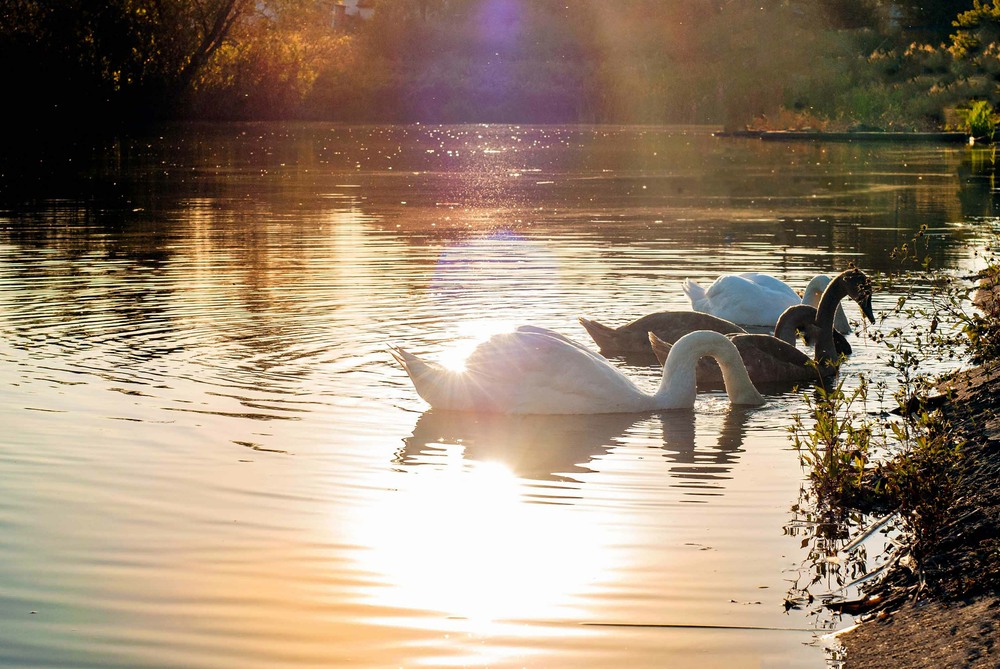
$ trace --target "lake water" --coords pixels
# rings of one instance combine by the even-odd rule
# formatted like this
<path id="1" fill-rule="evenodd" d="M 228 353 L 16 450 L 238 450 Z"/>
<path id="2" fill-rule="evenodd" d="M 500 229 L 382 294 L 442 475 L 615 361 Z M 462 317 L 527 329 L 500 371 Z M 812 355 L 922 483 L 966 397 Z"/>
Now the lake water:
<path id="1" fill-rule="evenodd" d="M 386 349 L 394 343 L 434 359 L 457 360 L 487 334 L 526 323 L 549 327 L 592 346 L 576 319 L 585 316 L 616 325 L 653 311 L 690 308 L 679 287 L 686 276 L 707 282 L 725 272 L 767 271 L 800 288 L 816 273 L 836 273 L 852 263 L 872 273 L 894 268 L 888 253 L 926 224 L 935 264 L 962 272 L 977 265 L 971 247 L 995 216 L 990 180 L 977 167 L 989 157 L 965 147 L 916 144 L 782 144 L 716 138 L 701 128 L 252 125 L 176 127 L 154 136 L 7 159 L 0 185 L 0 667 L 388 667 L 824 667 L 833 662 L 820 636 L 850 623 L 807 603 L 785 611 L 794 586 L 818 577 L 810 592 L 820 597 L 850 578 L 809 557 L 816 545 L 808 515 L 796 510 L 805 477 L 786 430 L 805 403 L 798 392 L 772 395 L 760 409 L 732 409 L 720 392 L 701 392 L 694 411 L 595 417 L 477 417 L 429 412 Z M 883 368 L 882 352 L 856 335 L 849 370 Z M 653 386 L 659 370 L 615 361 L 642 385 Z M 875 312 L 894 306 L 897 295 L 877 294 Z"/>

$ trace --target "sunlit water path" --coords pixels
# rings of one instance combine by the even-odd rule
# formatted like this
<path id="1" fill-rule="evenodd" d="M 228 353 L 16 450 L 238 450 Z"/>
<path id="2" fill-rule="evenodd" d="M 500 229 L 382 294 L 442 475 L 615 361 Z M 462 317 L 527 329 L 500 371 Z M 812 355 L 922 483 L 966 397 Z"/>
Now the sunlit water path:
<path id="1" fill-rule="evenodd" d="M 385 349 L 391 343 L 454 364 L 486 335 L 524 323 L 550 327 L 589 345 L 579 315 L 616 325 L 652 311 L 689 308 L 679 286 L 686 276 L 709 282 L 724 271 L 767 271 L 801 288 L 817 272 L 835 273 L 853 262 L 869 272 L 890 269 L 889 251 L 927 224 L 935 263 L 964 272 L 976 266 L 969 246 L 993 220 L 991 191 L 968 147 L 780 144 L 717 140 L 700 128 L 354 127 L 260 125 L 183 128 L 34 164 L 5 166 L 0 225 L 0 666 L 48 667 L 544 666 L 549 667 L 826 667 L 829 657 L 818 637 L 848 623 L 809 605 L 785 610 L 790 590 L 830 566 L 810 563 L 808 520 L 794 511 L 804 476 L 786 430 L 804 402 L 796 392 L 772 395 L 761 409 L 731 409 L 720 392 L 702 393 L 693 412 L 589 417 L 486 417 L 429 412 Z M 855 336 L 853 368 L 883 369 L 882 351 Z M 659 371 L 615 361 L 648 388 Z M 835 574 L 811 588 L 818 597 L 840 585 Z M 896 295 L 876 295 L 876 312 L 895 304 Z"/>

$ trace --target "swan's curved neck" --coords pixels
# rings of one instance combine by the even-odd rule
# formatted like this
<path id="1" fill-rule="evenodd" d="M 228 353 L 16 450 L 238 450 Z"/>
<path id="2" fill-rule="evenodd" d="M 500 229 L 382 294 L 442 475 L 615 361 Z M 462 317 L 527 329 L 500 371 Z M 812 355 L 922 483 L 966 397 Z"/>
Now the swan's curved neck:
<path id="1" fill-rule="evenodd" d="M 709 355 L 717 361 L 722 371 L 725 388 L 732 404 L 763 404 L 763 399 L 751 382 L 744 363 L 735 345 L 726 337 L 716 332 L 696 331 L 681 337 L 671 348 L 663 369 L 663 374 L 660 385 L 652 399 L 657 409 L 693 408 L 696 392 L 696 371 L 698 359 Z"/>
<path id="2" fill-rule="evenodd" d="M 796 335 L 798 331 L 813 325 L 817 312 L 815 308 L 809 305 L 803 304 L 790 307 L 783 312 L 775 325 L 774 336 L 793 346 L 796 344 Z"/>
<path id="3" fill-rule="evenodd" d="M 815 322 L 818 329 L 815 350 L 815 358 L 819 363 L 836 360 L 838 356 L 834 342 L 833 331 L 834 321 L 838 307 L 841 301 L 849 292 L 848 287 L 842 276 L 838 276 L 828 285 L 821 298 L 817 311 Z"/>

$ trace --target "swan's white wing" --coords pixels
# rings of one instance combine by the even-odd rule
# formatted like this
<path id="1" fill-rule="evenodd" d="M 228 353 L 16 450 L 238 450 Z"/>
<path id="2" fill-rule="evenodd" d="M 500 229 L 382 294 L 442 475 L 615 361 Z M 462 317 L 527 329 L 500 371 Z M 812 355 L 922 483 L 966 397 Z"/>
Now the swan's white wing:
<path id="1" fill-rule="evenodd" d="M 755 297 L 759 298 L 795 300 L 795 304 L 801 302 L 801 297 L 786 283 L 768 274 L 752 272 L 748 272 L 735 275 L 724 275 L 719 277 L 709 288 L 707 292 L 710 297 L 729 295 L 734 297 L 747 298 Z"/>
<path id="2" fill-rule="evenodd" d="M 720 277 L 707 289 L 706 312 L 741 325 L 773 327 L 781 313 L 788 307 L 801 302 L 799 296 L 782 282 L 767 275 L 750 273 L 751 278 L 738 275 L 725 275 Z M 757 283 L 750 279 L 755 278 L 764 283 Z"/>
<path id="3" fill-rule="evenodd" d="M 586 385 L 611 384 L 635 388 L 633 383 L 605 359 L 564 337 L 529 331 L 517 331 L 495 335 L 478 346 L 466 360 L 466 372 L 495 382 L 524 383 L 527 379 L 539 376 L 535 385 L 548 385 L 554 388 L 565 384 L 567 379 L 587 381 Z"/>
<path id="4" fill-rule="evenodd" d="M 591 356 L 599 360 L 607 362 L 607 358 L 599 353 L 593 351 L 581 344 L 555 331 L 537 326 L 527 325 L 517 327 L 516 332 L 534 333 L 551 337 L 558 339 L 577 348 Z"/>
<path id="5" fill-rule="evenodd" d="M 626 376 L 601 357 L 563 337 L 528 331 L 496 335 L 479 346 L 467 359 L 465 371 L 469 384 L 488 396 L 493 410 L 514 413 L 598 413 L 641 409 L 642 402 L 647 399 Z"/>
<path id="6" fill-rule="evenodd" d="M 707 288 L 706 293 L 707 297 L 713 300 L 733 296 L 745 296 L 758 294 L 760 289 L 753 281 L 743 276 L 732 274 L 727 274 L 719 277 Z"/>
<path id="7" fill-rule="evenodd" d="M 739 276 L 745 278 L 761 288 L 776 299 L 783 297 L 796 300 L 796 303 L 801 302 L 801 298 L 791 286 L 771 275 L 762 273 L 749 272 L 739 274 Z"/>

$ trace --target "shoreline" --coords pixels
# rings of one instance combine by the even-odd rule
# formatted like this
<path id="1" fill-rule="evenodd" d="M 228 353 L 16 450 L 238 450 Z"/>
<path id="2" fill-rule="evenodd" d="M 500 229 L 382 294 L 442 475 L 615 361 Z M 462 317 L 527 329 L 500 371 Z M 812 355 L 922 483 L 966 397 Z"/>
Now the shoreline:
<path id="1" fill-rule="evenodd" d="M 743 130 L 739 131 L 721 131 L 712 134 L 716 137 L 731 138 L 758 139 L 764 141 L 819 141 L 842 142 L 924 142 L 970 144 L 974 139 L 967 134 L 960 132 L 902 132 L 856 131 L 834 132 L 803 130 Z"/>
<path id="2" fill-rule="evenodd" d="M 1000 472 L 1000 359 L 988 359 L 979 366 L 943 377 L 937 385 L 937 395 L 922 406 L 924 411 L 936 406 L 947 422 L 942 434 L 948 439 L 962 443 L 962 457 L 956 467 L 955 497 L 932 536 L 915 546 L 912 541 L 900 548 L 908 559 L 899 561 L 865 594 L 864 602 L 882 602 L 856 624 L 835 635 L 845 652 L 842 669 L 915 669 L 947 667 L 992 668 L 1000 666 Z M 995 272 L 980 280 L 980 289 L 974 302 L 994 326 L 1000 321 L 1000 289 Z"/>

